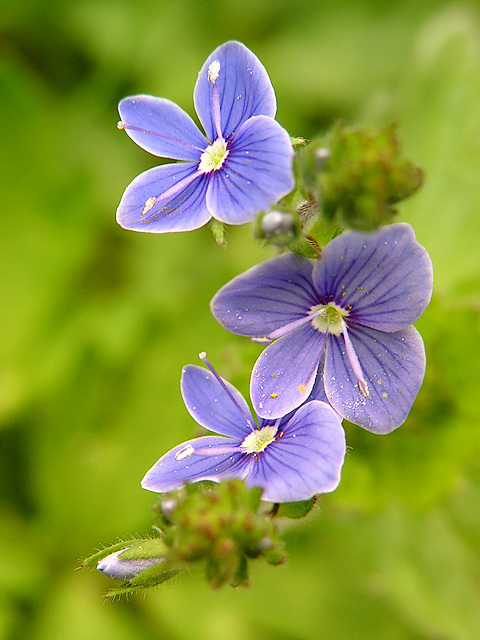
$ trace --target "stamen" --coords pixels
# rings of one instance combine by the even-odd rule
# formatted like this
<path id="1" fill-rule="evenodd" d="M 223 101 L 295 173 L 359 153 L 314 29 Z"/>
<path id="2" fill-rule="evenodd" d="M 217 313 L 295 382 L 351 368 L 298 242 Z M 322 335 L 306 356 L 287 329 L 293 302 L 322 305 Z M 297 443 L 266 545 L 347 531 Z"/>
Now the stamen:
<path id="1" fill-rule="evenodd" d="M 264 345 L 269 345 L 272 341 L 274 339 L 272 339 L 267 336 L 262 336 L 264 337 L 253 337 L 251 338 L 251 342 Z"/>
<path id="2" fill-rule="evenodd" d="M 192 183 L 196 179 L 202 175 L 199 171 L 188 176 L 187 176 L 158 196 L 153 201 L 150 197 L 145 204 L 142 210 L 142 217 L 151 210 L 158 203 L 174 197 Z"/>
<path id="3" fill-rule="evenodd" d="M 228 396 L 234 404 L 244 417 L 247 424 L 252 431 L 256 431 L 257 427 L 253 424 L 251 419 L 234 397 L 228 388 L 225 383 L 217 373 L 207 358 L 206 352 L 199 353 L 199 358 L 203 361 L 227 394 Z"/>
<path id="4" fill-rule="evenodd" d="M 117 129 L 122 130 L 130 130 L 162 138 L 179 144 L 183 147 L 187 146 L 188 147 L 196 150 L 202 153 L 204 149 L 188 143 L 182 140 L 157 132 L 139 127 L 132 125 L 127 124 L 121 121 L 117 122 Z"/>
<path id="5" fill-rule="evenodd" d="M 243 449 L 239 446 L 233 447 L 210 447 L 195 449 L 191 444 L 187 444 L 175 454 L 175 460 L 180 461 L 193 455 L 202 457 L 209 456 L 227 455 L 240 452 L 243 453 Z"/>
<path id="6" fill-rule="evenodd" d="M 212 84 L 212 115 L 214 124 L 218 139 L 223 140 L 223 135 L 221 127 L 221 122 L 220 99 L 218 87 L 216 83 L 219 76 L 221 66 L 219 60 L 215 60 L 209 65 L 208 72 L 208 79 Z"/>
<path id="7" fill-rule="evenodd" d="M 213 456 L 243 452 L 239 445 L 235 447 L 209 447 L 201 449 L 196 450 L 192 453 L 195 455 L 202 456 Z"/>
<path id="8" fill-rule="evenodd" d="M 342 331 L 345 343 L 346 351 L 348 359 L 352 368 L 353 372 L 357 379 L 360 393 L 364 398 L 370 398 L 369 388 L 356 353 L 348 333 L 346 323 L 341 319 L 342 327 Z"/>
<path id="9" fill-rule="evenodd" d="M 267 338 L 271 340 L 276 339 L 285 335 L 311 321 L 315 317 L 322 313 L 323 309 L 322 309 L 314 311 L 315 312 L 302 317 L 287 324 L 275 330 L 268 334 Z"/>
<path id="10" fill-rule="evenodd" d="M 208 80 L 213 84 L 215 84 L 218 78 L 221 66 L 219 60 L 215 60 L 209 65 L 208 70 Z"/>
<path id="11" fill-rule="evenodd" d="M 216 82 L 212 87 L 212 112 L 213 120 L 215 127 L 218 139 L 223 140 L 223 135 L 221 125 L 221 121 L 220 100 L 219 91 Z"/>
<path id="12" fill-rule="evenodd" d="M 179 461 L 193 454 L 195 451 L 192 445 L 188 444 L 187 445 L 175 454 L 175 460 Z"/>

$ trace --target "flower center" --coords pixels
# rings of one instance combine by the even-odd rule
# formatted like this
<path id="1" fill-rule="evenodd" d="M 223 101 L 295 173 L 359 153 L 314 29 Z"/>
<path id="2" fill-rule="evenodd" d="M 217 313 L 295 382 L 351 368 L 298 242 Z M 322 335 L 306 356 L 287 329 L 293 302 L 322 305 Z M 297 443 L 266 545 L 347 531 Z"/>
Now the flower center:
<path id="1" fill-rule="evenodd" d="M 258 453 L 264 450 L 270 443 L 274 441 L 278 428 L 275 424 L 272 426 L 266 426 L 247 435 L 240 447 L 243 450 L 247 453 Z"/>
<path id="2" fill-rule="evenodd" d="M 311 308 L 308 315 L 316 314 L 312 321 L 313 327 L 322 333 L 329 333 L 337 336 L 343 333 L 343 329 L 342 318 L 348 315 L 348 311 L 345 310 L 333 303 L 329 303 L 328 305 L 318 305 Z"/>
<path id="3" fill-rule="evenodd" d="M 222 166 L 229 153 L 226 141 L 219 137 L 213 144 L 207 147 L 201 155 L 198 170 L 203 173 L 208 173 L 214 170 L 219 170 Z"/>

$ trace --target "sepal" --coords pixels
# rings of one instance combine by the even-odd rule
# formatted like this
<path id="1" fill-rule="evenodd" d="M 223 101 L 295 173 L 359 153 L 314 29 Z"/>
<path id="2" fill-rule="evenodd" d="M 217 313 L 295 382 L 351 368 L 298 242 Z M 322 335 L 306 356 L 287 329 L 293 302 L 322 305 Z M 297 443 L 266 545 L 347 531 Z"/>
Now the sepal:
<path id="1" fill-rule="evenodd" d="M 316 502 L 316 495 L 310 499 L 305 501 L 297 502 L 284 503 L 280 504 L 276 513 L 277 517 L 283 517 L 291 519 L 299 519 L 307 516 L 312 510 Z"/>
<path id="2" fill-rule="evenodd" d="M 214 218 L 210 220 L 209 226 L 213 236 L 217 244 L 225 249 L 227 246 L 227 242 L 226 238 L 227 234 L 227 228 L 226 224 Z"/>

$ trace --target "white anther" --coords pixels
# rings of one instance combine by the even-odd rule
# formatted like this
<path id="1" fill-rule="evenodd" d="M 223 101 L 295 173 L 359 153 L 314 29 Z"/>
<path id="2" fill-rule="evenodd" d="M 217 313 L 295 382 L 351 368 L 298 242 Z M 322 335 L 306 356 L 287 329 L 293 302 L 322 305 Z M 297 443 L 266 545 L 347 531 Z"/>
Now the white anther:
<path id="1" fill-rule="evenodd" d="M 175 460 L 178 461 L 182 460 L 187 457 L 193 454 L 194 452 L 194 448 L 190 445 L 189 444 L 175 454 Z"/>
<path id="2" fill-rule="evenodd" d="M 218 78 L 221 66 L 219 60 L 215 60 L 209 65 L 208 70 L 208 80 L 213 84 L 215 84 Z"/>

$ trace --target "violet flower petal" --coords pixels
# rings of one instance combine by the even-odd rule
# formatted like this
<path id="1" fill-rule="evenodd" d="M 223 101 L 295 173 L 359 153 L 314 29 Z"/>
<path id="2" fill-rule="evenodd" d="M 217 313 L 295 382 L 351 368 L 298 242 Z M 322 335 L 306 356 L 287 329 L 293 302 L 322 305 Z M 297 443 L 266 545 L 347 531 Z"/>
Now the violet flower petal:
<path id="1" fill-rule="evenodd" d="M 206 132 L 208 138 L 212 143 L 217 137 L 216 128 L 213 120 L 211 96 L 213 85 L 208 79 L 208 70 L 211 63 L 216 60 L 220 62 L 220 70 L 216 83 L 219 91 L 220 103 L 221 126 L 224 139 L 228 140 L 233 133 L 249 118 L 256 115 L 265 115 L 274 118 L 276 111 L 276 103 L 275 94 L 267 72 L 259 60 L 249 49 L 239 42 L 231 41 L 220 46 L 208 57 L 199 74 L 194 91 L 194 105 L 200 121 Z"/>
<path id="2" fill-rule="evenodd" d="M 122 124 L 126 125 L 125 130 L 129 137 L 143 149 L 156 156 L 173 159 L 199 162 L 201 154 L 207 147 L 209 143 L 190 116 L 177 105 L 169 100 L 146 95 L 136 95 L 122 100 L 119 104 L 119 110 Z"/>
<path id="3" fill-rule="evenodd" d="M 345 352 L 345 347 L 342 336 L 330 336 L 327 345 L 324 377 L 326 394 L 333 408 L 349 421 L 359 425 L 374 433 L 381 434 L 389 433 L 401 425 L 406 419 L 423 381 L 425 369 L 425 354 L 423 341 L 418 331 L 412 326 L 395 333 L 382 332 L 358 325 L 348 325 L 349 335 L 358 357 L 367 383 L 370 397 L 365 399 L 359 391 L 358 385 Z"/>
<path id="4" fill-rule="evenodd" d="M 203 367 L 194 365 L 188 365 L 183 368 L 181 382 L 181 391 L 187 409 L 196 422 L 212 432 L 242 440 L 251 433 L 252 427 L 248 425 L 244 416 L 215 378 L 211 372 Z M 228 381 L 223 381 L 240 407 L 250 420 L 253 427 L 255 422 L 247 403 L 238 390 Z"/>
<path id="5" fill-rule="evenodd" d="M 325 353 L 323 350 L 318 367 L 318 371 L 310 396 L 308 400 L 316 400 L 324 402 L 328 404 L 330 403 L 326 395 L 324 381 L 324 377 Z"/>
<path id="6" fill-rule="evenodd" d="M 288 421 L 279 428 L 281 435 L 256 457 L 255 463 L 246 479 L 246 483 L 251 486 L 259 486 L 265 489 L 261 499 L 274 502 L 285 502 L 307 500 L 316 494 L 333 491 L 338 485 L 346 449 L 345 436 L 341 423 L 341 418 L 324 402 L 312 401 L 301 406 Z"/>
<path id="7" fill-rule="evenodd" d="M 404 222 L 382 228 L 374 233 L 345 232 L 329 243 L 324 250 L 322 256 L 313 269 L 313 282 L 321 298 L 327 303 L 332 301 L 348 310 L 352 321 L 383 331 L 397 331 L 410 325 L 422 315 L 429 303 L 432 294 L 433 276 L 431 260 L 425 248 L 417 242 L 412 227 Z"/>
<path id="8" fill-rule="evenodd" d="M 230 281 L 215 294 L 210 305 L 213 316 L 230 332 L 241 335 L 255 337 L 262 337 L 287 324 L 304 317 L 313 305 L 318 304 L 318 297 L 311 283 L 313 263 L 292 253 L 285 253 L 277 257 L 256 265 Z"/>
<path id="9" fill-rule="evenodd" d="M 135 178 L 125 190 L 117 210 L 117 221 L 123 228 L 138 231 L 155 233 L 189 231 L 203 226 L 211 217 L 206 206 L 206 198 L 207 182 L 204 175 L 198 174 L 195 163 L 189 163 L 167 164 L 156 167 L 144 172 Z M 177 194 L 166 198 L 160 197 L 183 181 L 187 182 L 192 180 L 185 188 L 181 188 Z"/>
<path id="10" fill-rule="evenodd" d="M 250 119 L 241 126 L 230 146 L 228 156 L 221 171 L 213 172 L 207 194 L 207 205 L 213 217 L 228 224 L 241 224 L 252 220 L 259 210 L 266 210 L 290 192 L 294 185 L 292 162 L 293 152 L 289 136 L 285 130 L 273 119 L 263 116 L 257 116 Z"/>
<path id="11" fill-rule="evenodd" d="M 243 479 L 248 471 L 249 459 L 244 452 L 238 451 L 232 452 L 232 448 L 240 446 L 241 442 L 233 439 L 217 436 L 202 436 L 185 442 L 177 446 L 160 458 L 146 474 L 141 483 L 142 487 L 150 491 L 161 493 L 181 488 L 187 483 L 208 480 L 217 482 L 232 477 Z M 210 449 L 215 449 L 215 455 L 204 454 Z"/>
<path id="12" fill-rule="evenodd" d="M 276 340 L 263 351 L 255 363 L 251 376 L 250 391 L 253 407 L 257 414 L 264 418 L 272 419 L 284 416 L 307 400 L 314 384 L 319 362 L 326 343 L 326 334 L 321 334 L 309 324 L 303 326 Z"/>

